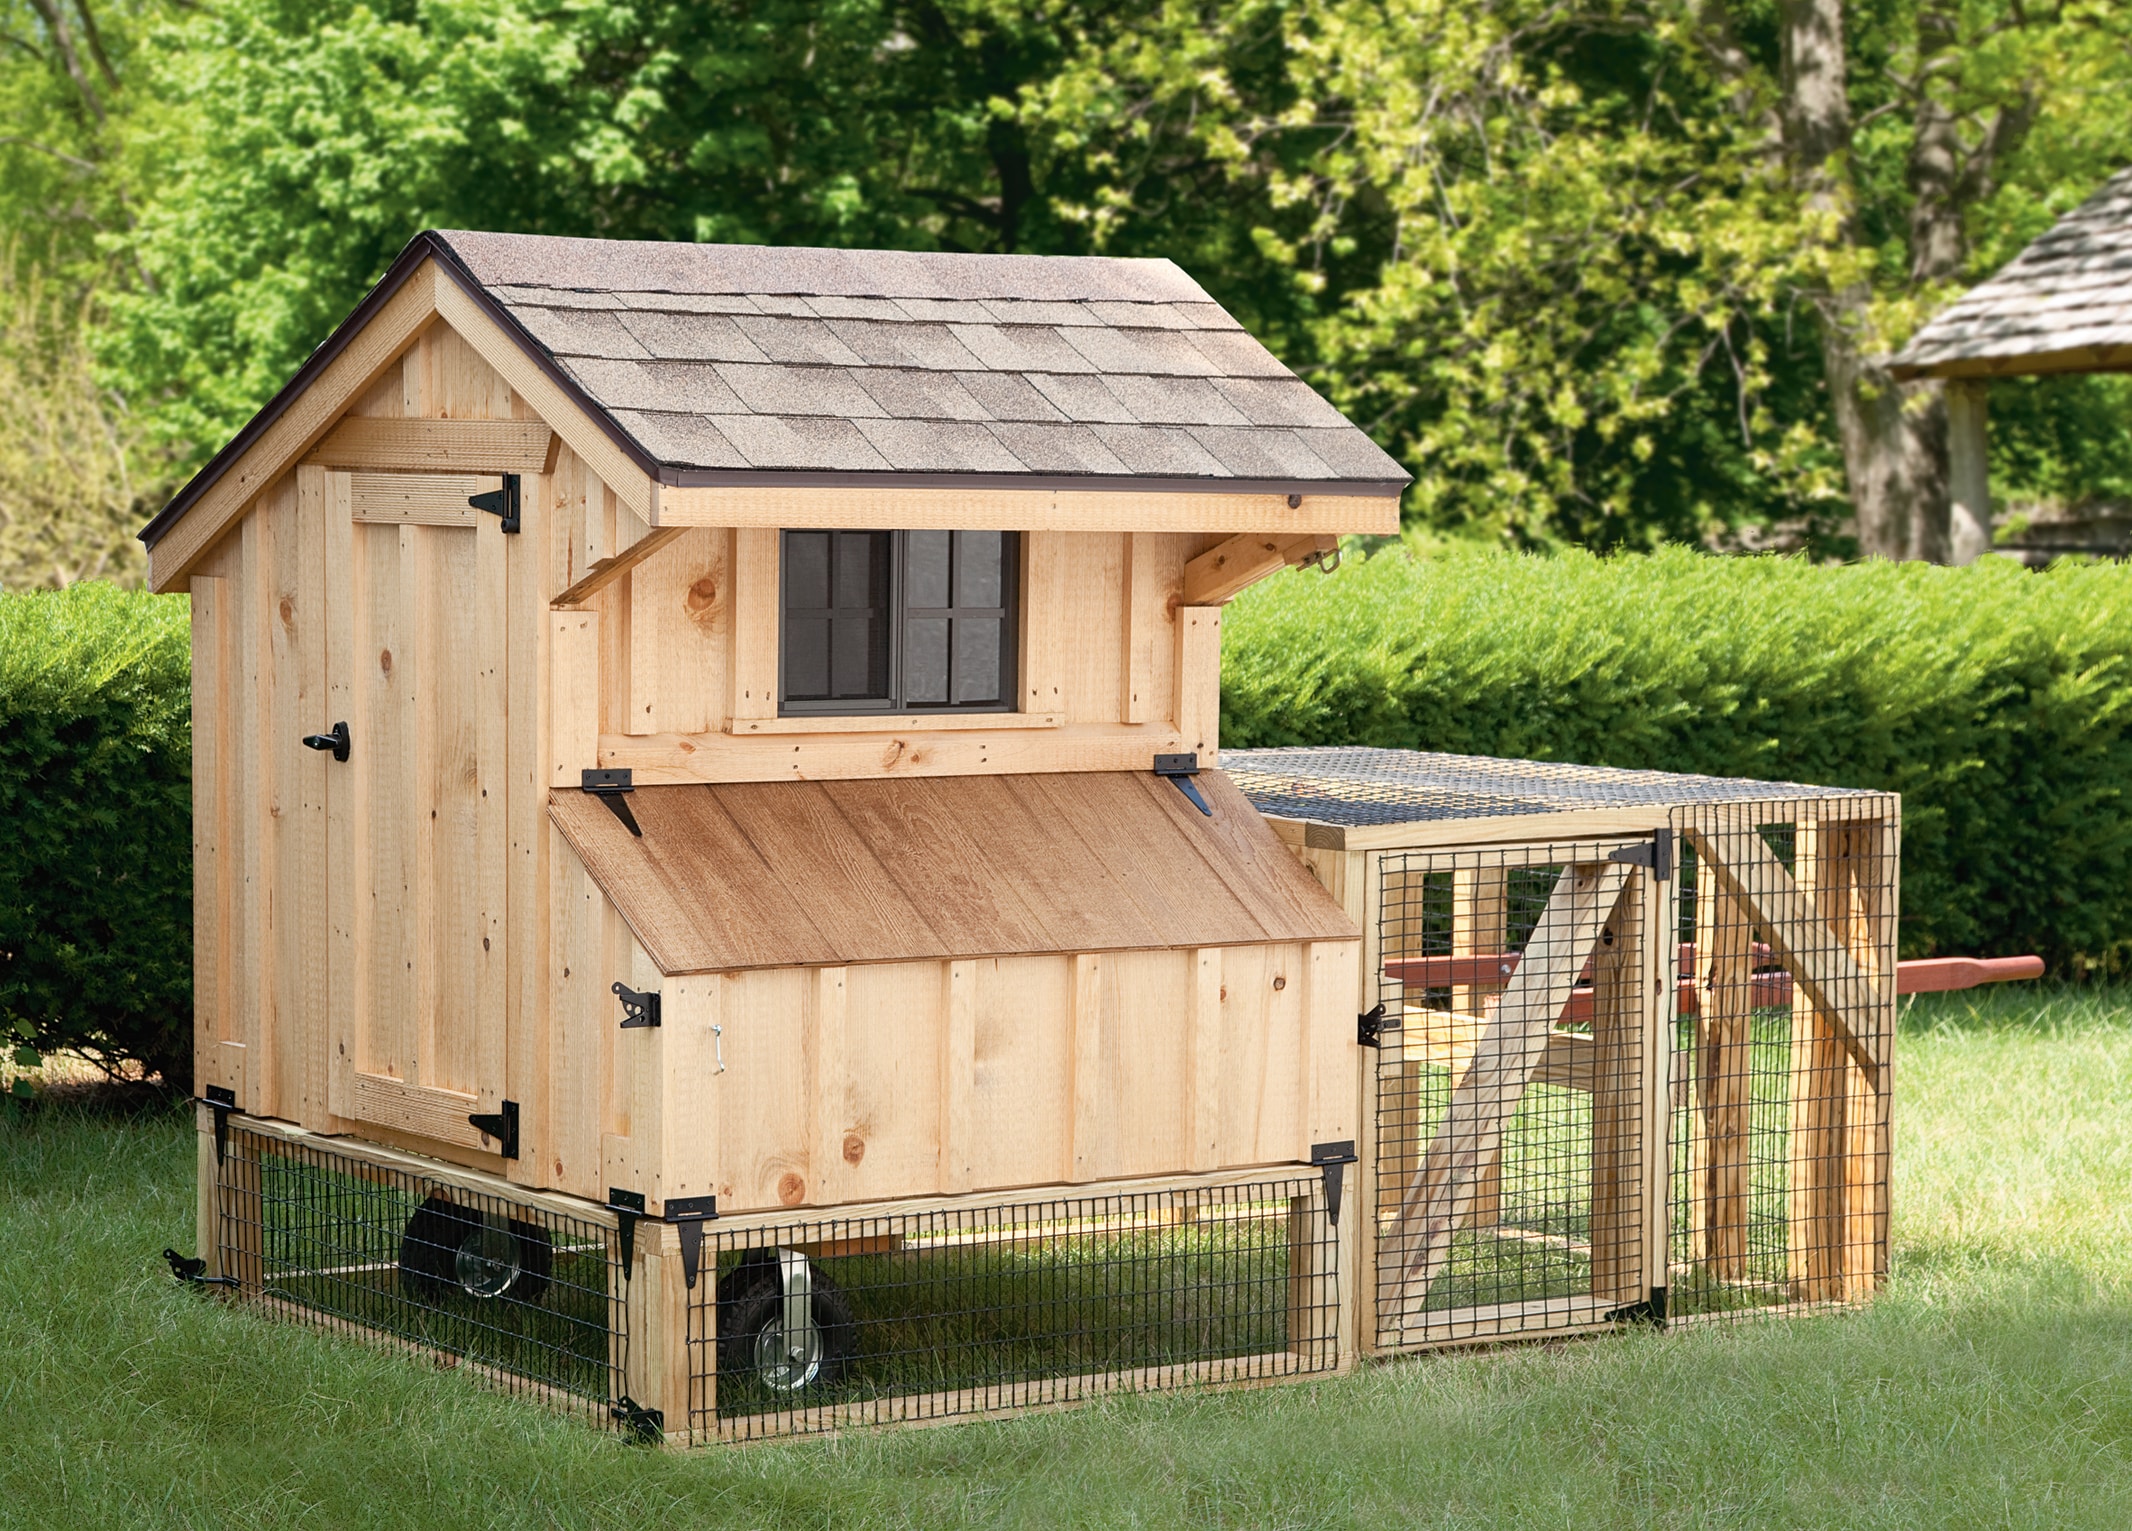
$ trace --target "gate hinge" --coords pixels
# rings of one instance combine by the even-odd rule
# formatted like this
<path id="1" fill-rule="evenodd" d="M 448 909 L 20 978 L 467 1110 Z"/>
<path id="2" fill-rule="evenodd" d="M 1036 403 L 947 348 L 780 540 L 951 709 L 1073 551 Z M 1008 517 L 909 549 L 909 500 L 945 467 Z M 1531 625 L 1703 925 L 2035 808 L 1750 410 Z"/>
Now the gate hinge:
<path id="1" fill-rule="evenodd" d="M 495 1113 L 475 1113 L 468 1116 L 467 1121 L 486 1138 L 494 1138 L 500 1143 L 499 1153 L 502 1158 L 515 1159 L 519 1157 L 519 1130 L 520 1112 L 519 1103 L 507 1099 L 500 1102 L 500 1110 Z"/>
<path id="2" fill-rule="evenodd" d="M 1191 779 L 1200 770 L 1196 752 L 1158 753 L 1153 758 L 1152 773 L 1170 780 L 1199 810 L 1203 815 L 1211 817 L 1213 813 L 1211 806 Z"/>
<path id="3" fill-rule="evenodd" d="M 1674 860 L 1673 829 L 1667 828 L 1655 831 L 1650 841 L 1621 848 L 1611 853 L 1608 858 L 1611 862 L 1649 867 L 1657 881 L 1670 881 Z"/>
<path id="4" fill-rule="evenodd" d="M 1353 1139 L 1311 1145 L 1311 1163 L 1322 1171 L 1329 1221 L 1337 1226 L 1343 1195 L 1345 1166 L 1358 1161 Z"/>
<path id="5" fill-rule="evenodd" d="M 229 1116 L 242 1113 L 232 1089 L 224 1086 L 208 1085 L 201 1100 L 214 1114 L 214 1130 L 217 1167 L 225 1162 L 227 1145 Z"/>
<path id="6" fill-rule="evenodd" d="M 642 830 L 623 797 L 634 792 L 633 769 L 627 768 L 595 769 L 582 769 L 581 790 L 602 800 L 634 837 L 642 837 Z"/>
<path id="7" fill-rule="evenodd" d="M 625 1013 L 620 1029 L 657 1028 L 661 1026 L 661 995 L 659 991 L 634 991 L 618 981 L 612 985 L 612 991 L 620 1000 Z"/>
<path id="8" fill-rule="evenodd" d="M 1387 1020 L 1387 1009 L 1385 1003 L 1380 1002 L 1368 1011 L 1357 1016 L 1357 1045 L 1376 1048 L 1381 1047 L 1383 1032 L 1387 1029 L 1396 1029 L 1399 1023 Z"/>
<path id="9" fill-rule="evenodd" d="M 643 1408 L 625 1394 L 610 1406 L 611 1419 L 626 1432 L 645 1444 L 663 1444 L 665 1436 L 663 1410 Z"/>
<path id="10" fill-rule="evenodd" d="M 670 1198 L 663 1203 L 663 1218 L 677 1228 L 686 1288 L 693 1290 L 696 1284 L 700 1263 L 703 1223 L 718 1217 L 716 1195 L 696 1197 Z"/>
<path id="11" fill-rule="evenodd" d="M 629 1282 L 633 1270 L 636 1223 L 646 1215 L 646 1199 L 643 1194 L 619 1188 L 610 1187 L 607 1205 L 617 1216 L 623 1279 Z"/>
<path id="12" fill-rule="evenodd" d="M 1602 1316 L 1607 1322 L 1647 1324 L 1662 1329 L 1666 1327 L 1668 1290 L 1665 1286 L 1651 1287 L 1646 1301 L 1628 1304 L 1608 1311 Z"/>
<path id="13" fill-rule="evenodd" d="M 239 1288 L 240 1284 L 237 1279 L 225 1275 L 206 1276 L 207 1261 L 203 1258 L 182 1256 L 176 1249 L 166 1247 L 163 1254 L 171 1269 L 174 1277 L 181 1282 L 194 1285 Z"/>
<path id="14" fill-rule="evenodd" d="M 472 496 L 467 502 L 471 508 L 497 515 L 501 518 L 501 530 L 510 535 L 521 531 L 521 480 L 518 474 L 503 474 L 501 478 L 501 486 L 498 490 Z"/>

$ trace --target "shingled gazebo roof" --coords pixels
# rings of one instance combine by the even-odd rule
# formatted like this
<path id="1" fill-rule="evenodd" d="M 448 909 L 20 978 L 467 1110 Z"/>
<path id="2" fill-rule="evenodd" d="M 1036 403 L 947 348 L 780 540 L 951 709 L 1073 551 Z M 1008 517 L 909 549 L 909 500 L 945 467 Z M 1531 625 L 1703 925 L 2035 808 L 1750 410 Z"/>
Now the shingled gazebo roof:
<path id="1" fill-rule="evenodd" d="M 2024 249 L 2016 259 L 1929 322 L 1890 363 L 1891 374 L 1902 380 L 1924 377 L 1963 378 L 2132 369 L 2132 167 L 2111 176 L 2095 194 Z"/>

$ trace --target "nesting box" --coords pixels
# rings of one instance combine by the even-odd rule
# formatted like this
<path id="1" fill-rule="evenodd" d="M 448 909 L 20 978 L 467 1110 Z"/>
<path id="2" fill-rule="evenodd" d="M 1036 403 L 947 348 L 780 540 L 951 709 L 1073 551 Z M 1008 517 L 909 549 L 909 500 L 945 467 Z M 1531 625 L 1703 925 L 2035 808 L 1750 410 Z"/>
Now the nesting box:
<path id="1" fill-rule="evenodd" d="M 1364 930 L 1362 1151 L 1369 1209 L 1361 1256 L 1360 1345 L 1382 1351 L 1847 1301 L 1867 1295 L 1886 1274 L 1890 1074 L 1894 1023 L 1900 799 L 1879 792 L 1371 749 L 1280 749 L 1231 752 L 1228 772 Z"/>
<path id="2" fill-rule="evenodd" d="M 146 529 L 153 586 L 191 592 L 194 652 L 197 1040 L 204 1253 L 249 1293 L 420 1343 L 674 1435 L 977 1411 L 1113 1385 L 1338 1365 L 1333 1187 L 1356 1134 L 1352 1003 L 1361 931 L 1216 769 L 1221 603 L 1263 574 L 1335 556 L 1337 533 L 1396 531 L 1400 470 L 1167 262 L 666 246 L 457 233 L 422 235 L 291 383 Z M 986 1285 L 1029 1267 L 1071 1298 L 1048 1317 Z M 1173 1322 L 1184 1294 L 1220 1291 L 1250 1308 Z M 965 1321 L 988 1303 L 1027 1319 L 1012 1344 Z M 1127 1264 L 1150 1318 L 1094 1295 Z"/>

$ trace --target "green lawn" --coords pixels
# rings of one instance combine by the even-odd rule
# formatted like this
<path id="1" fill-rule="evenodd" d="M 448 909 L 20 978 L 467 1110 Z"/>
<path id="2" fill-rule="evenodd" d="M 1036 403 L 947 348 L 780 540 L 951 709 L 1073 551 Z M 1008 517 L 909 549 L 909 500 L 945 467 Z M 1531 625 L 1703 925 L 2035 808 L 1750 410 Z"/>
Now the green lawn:
<path id="1" fill-rule="evenodd" d="M 1240 1394 L 1115 1400 L 1055 1416 L 793 1445 L 656 1454 L 365 1345 L 262 1319 L 171 1283 L 157 1251 L 191 1245 L 191 1147 L 186 1119 L 49 1112 L 0 1128 L 0 1524 L 31 1526 L 1192 1526 L 1690 1526 L 2132 1526 L 2132 994 L 2050 995 L 2007 989 L 1920 1001 L 1906 1019 L 1899 1071 L 1894 1281 L 1865 1313 L 1398 1361 L 1341 1380 Z"/>

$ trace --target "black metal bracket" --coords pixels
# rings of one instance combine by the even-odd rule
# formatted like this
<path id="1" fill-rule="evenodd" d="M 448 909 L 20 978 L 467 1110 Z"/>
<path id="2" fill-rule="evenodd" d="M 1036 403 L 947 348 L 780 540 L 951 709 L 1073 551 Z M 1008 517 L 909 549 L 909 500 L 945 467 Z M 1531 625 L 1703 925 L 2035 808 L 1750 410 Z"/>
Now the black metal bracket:
<path id="1" fill-rule="evenodd" d="M 594 769 L 582 769 L 581 790 L 601 799 L 632 834 L 641 838 L 643 832 L 623 797 L 634 792 L 632 768 Z"/>
<path id="2" fill-rule="evenodd" d="M 330 751 L 336 761 L 345 762 L 349 759 L 351 743 L 349 725 L 344 721 L 335 723 L 328 732 L 303 736 L 301 741 L 306 747 L 319 751 Z"/>
<path id="3" fill-rule="evenodd" d="M 610 1187 L 607 1205 L 617 1216 L 624 1281 L 630 1280 L 633 1268 L 636 1225 L 639 1220 L 646 1216 L 646 1199 L 643 1194 L 619 1188 Z"/>
<path id="4" fill-rule="evenodd" d="M 1666 1328 L 1668 1290 L 1665 1286 L 1649 1288 L 1650 1295 L 1647 1300 L 1608 1310 L 1603 1316 L 1607 1322 L 1647 1324 L 1660 1329 Z"/>
<path id="5" fill-rule="evenodd" d="M 644 1444 L 663 1445 L 665 1437 L 663 1411 L 642 1407 L 624 1394 L 611 1405 L 610 1416 L 624 1431 Z"/>
<path id="6" fill-rule="evenodd" d="M 224 1086 L 208 1085 L 201 1100 L 214 1114 L 214 1129 L 217 1167 L 225 1163 L 228 1135 L 228 1119 L 233 1114 L 242 1114 L 232 1089 Z"/>
<path id="7" fill-rule="evenodd" d="M 1353 1139 L 1311 1145 L 1311 1163 L 1322 1170 L 1329 1221 L 1337 1226 L 1343 1197 L 1345 1166 L 1358 1161 Z"/>
<path id="8" fill-rule="evenodd" d="M 1387 1009 L 1385 1003 L 1380 1002 L 1367 1012 L 1357 1014 L 1357 1045 L 1375 1048 L 1381 1047 L 1383 1032 L 1388 1029 L 1396 1029 L 1399 1023 L 1387 1020 Z"/>
<path id="9" fill-rule="evenodd" d="M 663 1205 L 663 1220 L 677 1227 L 685 1284 L 691 1291 L 695 1287 L 700 1267 L 703 1224 L 718 1217 L 716 1196 L 707 1196 L 667 1199 Z"/>
<path id="10" fill-rule="evenodd" d="M 1611 853 L 1608 859 L 1612 862 L 1646 867 L 1651 870 L 1655 879 L 1662 882 L 1670 880 L 1674 863 L 1674 833 L 1671 828 L 1656 830 L 1649 842 L 1621 848 Z"/>
<path id="11" fill-rule="evenodd" d="M 239 1288 L 240 1284 L 237 1279 L 226 1276 L 206 1276 L 207 1262 L 204 1258 L 182 1256 L 176 1249 L 166 1247 L 162 1254 L 169 1265 L 175 1278 L 181 1282 L 194 1285 Z"/>
<path id="12" fill-rule="evenodd" d="M 500 1157 L 507 1159 L 519 1158 L 519 1134 L 520 1112 L 519 1103 L 507 1099 L 500 1102 L 500 1110 L 495 1113 L 475 1113 L 468 1116 L 467 1121 L 485 1137 L 498 1140 Z"/>
<path id="13" fill-rule="evenodd" d="M 656 1028 L 661 1027 L 661 994 L 657 991 L 634 991 L 618 981 L 612 985 L 612 992 L 620 999 L 624 1012 L 621 1029 Z"/>
<path id="14" fill-rule="evenodd" d="M 515 534 L 521 531 L 521 480 L 518 474 L 501 475 L 501 486 L 498 490 L 472 496 L 467 502 L 471 508 L 497 515 L 501 518 L 501 528 L 504 533 Z"/>
<path id="15" fill-rule="evenodd" d="M 1203 815 L 1211 817 L 1213 813 L 1211 806 L 1191 779 L 1200 769 L 1195 751 L 1176 753 L 1159 753 L 1154 756 L 1152 769 L 1154 774 L 1170 780 L 1199 810 Z"/>

